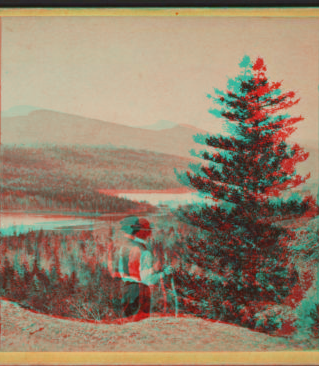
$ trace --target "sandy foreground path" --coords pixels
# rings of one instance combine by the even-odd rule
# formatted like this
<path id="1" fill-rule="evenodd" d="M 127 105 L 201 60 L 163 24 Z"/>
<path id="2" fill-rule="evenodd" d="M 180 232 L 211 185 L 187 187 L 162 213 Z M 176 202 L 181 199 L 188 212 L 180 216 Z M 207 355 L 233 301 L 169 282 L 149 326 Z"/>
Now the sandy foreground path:
<path id="1" fill-rule="evenodd" d="M 31 312 L 22 308 L 15 304 L 7 301 L 1 301 L 1 351 L 8 351 L 12 352 L 19 351 L 27 352 L 46 351 L 132 351 L 142 352 L 149 351 L 181 351 L 185 352 L 198 351 L 277 351 L 298 350 L 298 345 L 289 344 L 285 339 L 251 331 L 247 329 L 227 324 L 209 321 L 193 317 L 189 318 L 178 318 L 170 317 L 162 318 L 154 317 L 135 322 L 124 324 L 98 324 L 59 319 L 45 315 Z"/>

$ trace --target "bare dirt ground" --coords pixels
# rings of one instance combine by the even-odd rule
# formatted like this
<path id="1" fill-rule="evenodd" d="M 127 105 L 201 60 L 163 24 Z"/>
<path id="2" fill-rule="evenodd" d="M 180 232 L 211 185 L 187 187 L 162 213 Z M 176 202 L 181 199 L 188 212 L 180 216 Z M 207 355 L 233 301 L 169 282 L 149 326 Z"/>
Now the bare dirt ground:
<path id="1" fill-rule="evenodd" d="M 244 328 L 222 323 L 209 321 L 197 318 L 153 317 L 136 322 L 121 324 L 98 324 L 53 318 L 49 316 L 28 311 L 11 302 L 1 300 L 1 351 L 7 352 L 78 351 L 135 351 L 139 352 L 152 351 L 190 351 L 276 351 L 301 350 L 300 346 L 291 343 L 284 338 L 272 337 L 262 333 L 254 332 Z"/>

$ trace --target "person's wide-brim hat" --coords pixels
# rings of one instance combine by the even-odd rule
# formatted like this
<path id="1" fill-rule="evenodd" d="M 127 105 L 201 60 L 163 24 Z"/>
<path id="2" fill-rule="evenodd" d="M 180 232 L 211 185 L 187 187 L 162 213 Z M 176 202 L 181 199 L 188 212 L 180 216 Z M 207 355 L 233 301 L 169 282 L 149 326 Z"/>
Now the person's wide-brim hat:
<path id="1" fill-rule="evenodd" d="M 154 229 L 154 225 L 144 218 L 139 218 L 136 216 L 131 216 L 124 218 L 121 222 L 120 221 L 122 230 L 129 234 L 143 230 L 144 231 L 150 231 Z"/>

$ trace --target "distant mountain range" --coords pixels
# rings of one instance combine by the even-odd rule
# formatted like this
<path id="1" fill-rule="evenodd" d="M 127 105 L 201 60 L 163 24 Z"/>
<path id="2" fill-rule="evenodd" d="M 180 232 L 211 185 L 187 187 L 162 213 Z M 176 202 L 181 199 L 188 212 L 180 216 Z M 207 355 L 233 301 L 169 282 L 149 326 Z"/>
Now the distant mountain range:
<path id="1" fill-rule="evenodd" d="M 12 107 L 7 110 L 3 111 L 1 111 L 1 117 L 13 117 L 26 116 L 30 114 L 32 112 L 37 110 L 41 110 L 52 111 L 52 110 L 45 109 L 37 107 L 25 105 L 19 105 L 21 106 L 16 106 Z M 160 130 L 172 128 L 177 126 L 179 125 L 175 123 L 170 121 L 165 120 L 161 120 L 151 125 L 149 125 L 137 126 L 137 129 L 138 128 L 154 130 Z M 132 127 L 136 127 L 136 126 L 132 126 Z"/>
<path id="2" fill-rule="evenodd" d="M 157 122 L 156 123 L 151 125 L 139 126 L 139 128 L 153 130 L 157 130 L 170 129 L 175 127 L 179 125 L 175 123 L 170 121 L 165 120 L 161 120 Z"/>
<path id="3" fill-rule="evenodd" d="M 192 140 L 195 134 L 207 132 L 193 126 L 181 125 L 168 121 L 160 121 L 153 125 L 141 127 L 131 127 L 114 123 L 97 120 L 50 110 L 46 110 L 28 106 L 18 106 L 1 113 L 1 142 L 12 144 L 40 144 L 44 143 L 62 145 L 76 144 L 81 145 L 109 145 L 118 147 L 143 150 L 189 158 L 191 149 L 199 150 L 203 147 Z M 298 172 L 304 175 L 311 171 L 311 177 L 307 184 L 318 186 L 318 147 L 315 143 L 306 141 L 299 144 L 304 147 L 310 154 L 308 160 L 298 166 Z"/>
<path id="4" fill-rule="evenodd" d="M 193 140 L 193 135 L 205 131 L 188 126 L 183 126 L 167 121 L 162 121 L 152 126 L 146 126 L 142 128 L 131 127 L 114 123 L 97 120 L 49 110 L 37 109 L 33 107 L 26 107 L 22 106 L 2 113 L 1 124 L 1 139 L 2 143 L 24 144 L 47 143 L 64 145 L 69 144 L 92 145 L 112 145 L 118 147 L 122 147 L 146 150 L 186 157 L 190 157 L 189 150 L 199 146 Z"/>
<path id="5" fill-rule="evenodd" d="M 15 106 L 7 110 L 3 111 L 1 111 L 1 117 L 8 117 L 25 116 L 32 112 L 33 111 L 41 109 L 37 107 L 25 105 L 21 105 L 19 106 Z"/>

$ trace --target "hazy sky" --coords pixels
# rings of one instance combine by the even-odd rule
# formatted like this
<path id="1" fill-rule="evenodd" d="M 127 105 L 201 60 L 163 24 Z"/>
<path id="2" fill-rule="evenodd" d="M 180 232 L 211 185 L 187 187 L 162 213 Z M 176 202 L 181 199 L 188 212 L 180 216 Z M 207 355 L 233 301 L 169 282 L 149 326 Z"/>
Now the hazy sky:
<path id="1" fill-rule="evenodd" d="M 268 68 L 268 74 L 273 81 L 284 80 L 283 88 L 298 91 L 301 101 L 290 113 L 302 114 L 307 119 L 299 125 L 300 138 L 313 140 L 318 138 L 318 19 L 233 18 L 145 17 L 18 17 L 2 19 L 2 111 L 17 105 L 30 105 L 133 126 L 153 124 L 159 120 L 167 120 L 182 124 L 192 124 L 205 129 L 211 129 L 217 126 L 214 119 L 207 111 L 212 104 L 205 94 L 211 93 L 214 87 L 225 89 L 228 77 L 236 76 L 239 70 L 238 63 L 245 54 L 264 57 Z"/>

